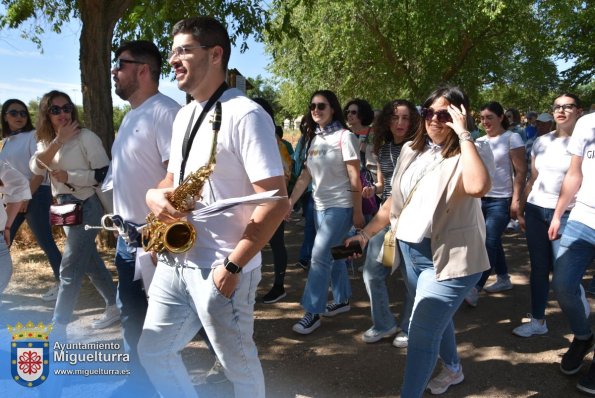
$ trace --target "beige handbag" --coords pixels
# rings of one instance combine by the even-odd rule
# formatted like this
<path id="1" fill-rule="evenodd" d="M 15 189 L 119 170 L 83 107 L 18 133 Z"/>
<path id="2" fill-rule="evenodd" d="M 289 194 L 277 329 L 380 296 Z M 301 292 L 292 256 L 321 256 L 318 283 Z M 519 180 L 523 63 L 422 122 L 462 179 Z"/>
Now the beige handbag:
<path id="1" fill-rule="evenodd" d="M 396 240 L 395 233 L 391 227 L 384 236 L 382 262 L 383 266 L 392 267 L 394 262 L 395 257 L 396 245 Z"/>

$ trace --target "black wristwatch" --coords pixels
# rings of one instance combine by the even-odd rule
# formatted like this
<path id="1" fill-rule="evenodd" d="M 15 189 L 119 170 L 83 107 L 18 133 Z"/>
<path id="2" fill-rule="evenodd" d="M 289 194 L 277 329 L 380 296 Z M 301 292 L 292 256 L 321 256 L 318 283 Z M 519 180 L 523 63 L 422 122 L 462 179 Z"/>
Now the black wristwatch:
<path id="1" fill-rule="evenodd" d="M 233 274 L 237 274 L 241 272 L 242 270 L 242 268 L 234 263 L 232 262 L 226 257 L 224 260 L 224 266 L 227 271 Z"/>

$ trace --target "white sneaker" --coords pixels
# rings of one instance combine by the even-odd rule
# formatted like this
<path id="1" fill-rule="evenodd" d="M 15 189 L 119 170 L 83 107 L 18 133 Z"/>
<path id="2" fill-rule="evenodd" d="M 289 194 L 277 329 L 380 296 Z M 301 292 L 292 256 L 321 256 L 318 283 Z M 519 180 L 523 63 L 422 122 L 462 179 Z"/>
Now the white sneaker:
<path id="1" fill-rule="evenodd" d="M 581 293 L 581 300 L 584 307 L 585 313 L 586 318 L 589 318 L 590 312 L 590 305 L 588 299 L 587 299 L 585 291 L 582 285 L 579 285 Z"/>
<path id="2" fill-rule="evenodd" d="M 547 333 L 548 329 L 545 320 L 543 320 L 543 324 L 537 319 L 533 318 L 531 314 L 527 314 L 527 316 L 530 320 L 530 321 L 519 326 L 513 329 L 512 333 L 518 336 L 523 337 L 529 337 L 533 335 L 542 335 Z"/>
<path id="3" fill-rule="evenodd" d="M 476 287 L 473 287 L 464 299 L 467 304 L 472 307 L 476 307 L 478 303 L 479 297 L 479 292 Z"/>
<path id="4" fill-rule="evenodd" d="M 408 347 L 408 335 L 405 331 L 400 331 L 395 338 L 392 343 L 393 346 L 399 348 L 404 348 Z"/>
<path id="5" fill-rule="evenodd" d="M 427 387 L 430 391 L 431 394 L 436 395 L 446 392 L 449 387 L 460 383 L 464 380 L 464 376 L 462 370 L 462 366 L 459 366 L 459 372 L 453 372 L 445 366 L 443 365 L 441 372 L 428 383 Z"/>
<path id="6" fill-rule="evenodd" d="M 494 293 L 503 291 L 510 290 L 514 287 L 513 286 L 510 280 L 510 277 L 507 275 L 502 276 L 498 275 L 497 278 L 496 282 L 490 285 L 485 287 L 484 290 L 489 293 Z"/>
<path id="7" fill-rule="evenodd" d="M 102 315 L 91 323 L 91 327 L 94 329 L 102 329 L 107 327 L 118 321 L 120 318 L 120 314 L 119 310 L 116 305 L 106 306 L 106 309 Z"/>
<path id="8" fill-rule="evenodd" d="M 393 335 L 397 332 L 397 325 L 387 331 L 381 332 L 377 330 L 372 327 L 365 332 L 362 336 L 363 342 L 368 343 L 374 343 L 386 337 L 389 337 Z"/>
<path id="9" fill-rule="evenodd" d="M 47 302 L 56 301 L 59 289 L 59 282 L 55 282 L 54 286 L 53 286 L 46 292 L 42 294 L 41 298 L 42 300 Z"/>

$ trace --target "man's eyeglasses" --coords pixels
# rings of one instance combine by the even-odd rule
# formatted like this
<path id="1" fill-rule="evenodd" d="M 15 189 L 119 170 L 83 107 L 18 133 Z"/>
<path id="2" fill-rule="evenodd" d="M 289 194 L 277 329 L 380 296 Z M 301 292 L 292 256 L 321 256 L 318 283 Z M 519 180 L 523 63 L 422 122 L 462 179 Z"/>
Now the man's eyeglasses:
<path id="1" fill-rule="evenodd" d="M 118 71 L 122 69 L 126 63 L 133 64 L 145 64 L 145 62 L 138 61 L 134 60 L 122 59 L 118 59 L 116 60 L 115 60 L 112 66 L 112 69 Z"/>
<path id="2" fill-rule="evenodd" d="M 62 106 L 62 107 L 55 105 L 50 106 L 48 110 L 48 113 L 55 116 L 59 115 L 63 112 L 67 114 L 68 114 L 72 113 L 74 109 L 74 105 L 69 103 Z"/>
<path id="3" fill-rule="evenodd" d="M 13 110 L 15 109 L 7 111 L 7 114 L 13 117 L 15 117 L 19 116 L 25 118 L 29 115 L 28 114 L 27 111 L 23 110 Z"/>
<path id="4" fill-rule="evenodd" d="M 169 59 L 171 59 L 175 57 L 181 60 L 184 60 L 188 51 L 188 50 L 197 49 L 199 48 L 206 49 L 214 47 L 215 46 L 203 45 L 198 45 L 196 46 L 180 46 L 173 48 L 169 55 Z"/>
<path id="5" fill-rule="evenodd" d="M 441 123 L 452 122 L 452 119 L 450 115 L 447 110 L 443 110 L 435 111 L 433 109 L 429 108 L 422 108 L 421 111 L 421 117 L 427 121 L 431 121 L 433 118 L 435 114 L 437 118 L 437 121 Z"/>
<path id="6" fill-rule="evenodd" d="M 352 110 L 346 109 L 344 112 L 345 116 L 347 117 L 349 115 L 357 115 L 358 113 L 358 111 L 356 110 Z"/>
<path id="7" fill-rule="evenodd" d="M 326 103 L 311 103 L 309 106 L 310 111 L 314 111 L 316 109 L 320 111 L 324 111 L 326 109 L 327 105 Z"/>
<path id="8" fill-rule="evenodd" d="M 577 107 L 577 105 L 575 104 L 565 104 L 561 105 L 555 105 L 552 107 L 552 111 L 555 113 L 556 112 L 562 112 L 571 111 L 572 109 Z"/>

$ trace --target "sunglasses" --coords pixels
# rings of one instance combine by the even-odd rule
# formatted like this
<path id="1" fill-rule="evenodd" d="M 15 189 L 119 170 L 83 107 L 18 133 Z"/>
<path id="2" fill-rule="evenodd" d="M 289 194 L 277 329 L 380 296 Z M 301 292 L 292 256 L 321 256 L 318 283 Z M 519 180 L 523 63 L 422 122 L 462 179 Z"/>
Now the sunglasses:
<path id="1" fill-rule="evenodd" d="M 421 111 L 421 117 L 427 121 L 431 121 L 433 118 L 435 114 L 437 118 L 437 121 L 441 123 L 452 122 L 452 119 L 450 115 L 447 110 L 443 110 L 435 111 L 433 109 L 429 108 L 422 108 Z"/>
<path id="2" fill-rule="evenodd" d="M 556 112 L 562 112 L 571 111 L 572 109 L 577 107 L 577 105 L 575 104 L 566 104 L 562 105 L 555 105 L 552 107 L 552 111 L 555 113 Z"/>
<path id="3" fill-rule="evenodd" d="M 348 110 L 348 109 L 344 111 L 345 116 L 352 115 L 357 115 L 358 113 L 358 111 L 356 110 Z"/>
<path id="4" fill-rule="evenodd" d="M 118 71 L 122 69 L 126 63 L 133 64 L 147 64 L 144 62 L 134 60 L 122 59 L 118 59 L 113 62 L 112 66 L 113 70 L 114 70 Z"/>
<path id="5" fill-rule="evenodd" d="M 27 111 L 21 110 L 18 111 L 13 109 L 6 112 L 9 115 L 13 117 L 15 117 L 19 116 L 25 118 L 29 115 L 28 114 Z"/>
<path id="6" fill-rule="evenodd" d="M 326 109 L 327 105 L 326 103 L 311 103 L 309 106 L 310 111 L 312 111 L 316 110 L 323 111 Z"/>
<path id="7" fill-rule="evenodd" d="M 56 105 L 49 106 L 48 113 L 52 115 L 59 115 L 63 112 L 67 114 L 73 113 L 74 107 L 72 104 L 66 104 L 61 107 Z"/>

